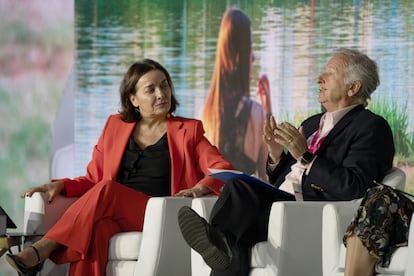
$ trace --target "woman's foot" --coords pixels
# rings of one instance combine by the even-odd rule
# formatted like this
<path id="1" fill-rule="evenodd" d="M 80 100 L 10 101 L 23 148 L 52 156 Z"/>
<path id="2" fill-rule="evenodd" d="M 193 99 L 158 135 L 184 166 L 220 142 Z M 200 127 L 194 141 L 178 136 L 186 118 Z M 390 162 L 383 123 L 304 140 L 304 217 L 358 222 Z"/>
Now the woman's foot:
<path id="1" fill-rule="evenodd" d="M 33 246 L 29 246 L 19 253 L 15 255 L 11 254 L 7 254 L 6 258 L 10 265 L 20 274 L 26 275 L 31 274 L 35 272 L 39 272 L 41 270 L 43 263 L 41 260 L 39 252 L 37 248 Z"/>
<path id="2" fill-rule="evenodd" d="M 44 260 L 46 260 L 52 252 L 61 245 L 56 242 L 47 238 L 43 238 L 38 241 L 32 245 L 23 249 L 22 251 L 15 255 L 11 254 L 7 254 L 6 258 L 12 267 L 21 274 L 26 275 L 32 275 L 41 270 Z"/>

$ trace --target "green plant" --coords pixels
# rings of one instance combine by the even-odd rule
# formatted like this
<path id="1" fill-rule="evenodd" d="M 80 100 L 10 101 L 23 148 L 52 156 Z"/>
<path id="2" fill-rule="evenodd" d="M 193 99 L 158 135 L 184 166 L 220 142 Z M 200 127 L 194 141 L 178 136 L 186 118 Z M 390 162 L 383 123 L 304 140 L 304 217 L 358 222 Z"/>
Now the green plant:
<path id="1" fill-rule="evenodd" d="M 414 164 L 414 134 L 409 128 L 409 123 L 406 105 L 398 107 L 396 101 L 384 100 L 377 100 L 369 103 L 368 108 L 373 112 L 384 117 L 388 122 L 391 128 L 393 135 L 396 152 L 395 157 L 395 161 L 396 165 L 403 164 Z"/>

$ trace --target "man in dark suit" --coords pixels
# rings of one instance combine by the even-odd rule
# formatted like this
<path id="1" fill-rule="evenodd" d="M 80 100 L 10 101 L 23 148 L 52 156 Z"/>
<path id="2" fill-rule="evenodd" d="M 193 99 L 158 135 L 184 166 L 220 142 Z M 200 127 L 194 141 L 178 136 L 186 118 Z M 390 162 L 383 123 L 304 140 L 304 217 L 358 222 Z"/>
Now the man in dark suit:
<path id="1" fill-rule="evenodd" d="M 367 56 L 358 51 L 350 49 L 337 49 L 327 64 L 325 71 L 317 79 L 319 86 L 318 99 L 326 111 L 306 119 L 298 129 L 287 122 L 276 123 L 273 117 L 265 123 L 263 138 L 266 142 L 269 153 L 267 167 L 269 182 L 280 189 L 294 194 L 297 200 L 349 200 L 361 198 L 367 189 L 373 186 L 373 180 L 381 181 L 387 171 L 392 167 L 394 147 L 391 129 L 385 119 L 364 108 L 379 83 L 378 69 L 376 63 Z M 249 250 L 255 243 L 267 240 L 267 229 L 270 210 L 273 202 L 286 199 L 276 193 L 272 194 L 260 186 L 241 179 L 233 179 L 227 182 L 212 211 L 209 224 L 189 207 L 180 210 L 178 219 L 184 238 L 191 247 L 198 252 L 212 269 L 212 275 L 249 275 Z"/>

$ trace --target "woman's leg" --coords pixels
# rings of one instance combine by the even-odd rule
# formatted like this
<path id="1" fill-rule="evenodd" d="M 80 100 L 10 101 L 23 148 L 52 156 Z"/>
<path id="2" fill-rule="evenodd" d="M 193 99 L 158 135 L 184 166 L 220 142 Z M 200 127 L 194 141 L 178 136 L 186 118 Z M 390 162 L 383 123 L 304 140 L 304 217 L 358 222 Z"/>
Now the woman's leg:
<path id="1" fill-rule="evenodd" d="M 142 231 L 145 211 L 147 202 L 150 197 L 142 193 L 137 192 L 125 186 L 114 181 L 105 180 L 98 183 L 71 205 L 61 218 L 48 232 L 45 237 L 53 240 L 67 247 L 65 251 L 75 251 L 73 252 L 67 252 L 62 255 L 73 256 L 75 252 L 79 255 L 79 259 L 84 259 L 87 253 L 96 228 L 95 224 L 104 218 L 110 219 L 120 226 L 120 231 Z M 61 262 L 75 261 L 73 258 L 66 259 L 58 258 Z"/>
<path id="2" fill-rule="evenodd" d="M 408 244 L 408 234 L 411 217 L 414 210 L 414 203 L 402 193 L 387 186 L 380 185 L 373 188 L 369 189 L 362 200 L 355 216 L 346 230 L 343 240 L 347 249 L 345 267 L 345 275 L 373 275 L 376 264 L 384 267 L 388 267 L 393 253 L 397 248 Z"/>
<path id="3" fill-rule="evenodd" d="M 370 255 L 366 247 L 362 243 L 360 239 L 354 235 L 347 238 L 347 246 L 345 264 L 345 276 L 374 276 L 374 270 L 376 259 Z"/>
<path id="4" fill-rule="evenodd" d="M 108 247 L 110 238 L 117 233 L 121 232 L 120 226 L 110 219 L 103 219 L 95 223 L 95 228 L 91 242 L 88 251 L 84 260 L 75 261 L 70 264 L 70 271 L 69 276 L 86 275 L 105 275 L 106 264 L 108 257 Z"/>

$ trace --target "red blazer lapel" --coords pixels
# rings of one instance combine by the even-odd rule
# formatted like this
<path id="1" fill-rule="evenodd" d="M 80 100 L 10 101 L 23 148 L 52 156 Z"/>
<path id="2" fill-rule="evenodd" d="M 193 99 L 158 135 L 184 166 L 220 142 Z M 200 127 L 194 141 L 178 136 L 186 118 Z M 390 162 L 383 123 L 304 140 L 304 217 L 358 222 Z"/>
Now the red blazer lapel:
<path id="1" fill-rule="evenodd" d="M 183 166 L 185 162 L 184 148 L 182 147 L 186 144 L 184 142 L 186 129 L 185 131 L 183 122 L 182 122 L 175 117 L 170 116 L 167 121 L 167 135 L 170 154 L 171 162 L 172 173 L 171 178 L 171 186 L 172 188 L 179 184 L 181 179 L 181 175 L 184 170 Z"/>
<path id="2" fill-rule="evenodd" d="M 106 169 L 105 172 L 110 172 L 110 175 L 104 175 L 104 178 L 108 178 L 114 180 L 116 179 L 122 159 L 124 153 L 130 137 L 134 128 L 136 123 L 130 123 L 124 122 L 119 118 L 121 117 L 117 117 L 113 120 L 113 124 L 108 125 L 108 129 L 106 134 L 107 138 L 107 142 L 105 146 L 105 165 Z"/>

